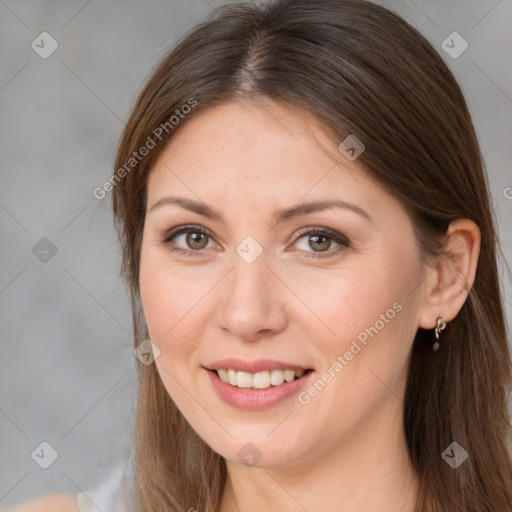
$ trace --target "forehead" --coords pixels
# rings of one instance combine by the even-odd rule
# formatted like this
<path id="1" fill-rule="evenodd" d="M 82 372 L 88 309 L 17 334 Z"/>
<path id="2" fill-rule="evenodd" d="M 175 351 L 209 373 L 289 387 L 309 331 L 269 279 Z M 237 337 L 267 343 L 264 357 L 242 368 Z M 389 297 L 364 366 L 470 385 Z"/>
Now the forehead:
<path id="1" fill-rule="evenodd" d="M 371 186 L 372 182 L 360 165 L 343 157 L 337 148 L 338 144 L 313 116 L 291 107 L 268 100 L 263 102 L 233 102 L 206 109 L 184 123 L 162 151 L 151 172 L 149 183 L 149 195 L 155 193 L 161 186 L 182 180 L 182 184 L 201 189 L 208 187 L 210 194 L 216 188 L 242 186 L 249 190 L 265 187 L 280 187 L 281 194 L 304 194 L 316 192 L 322 188 L 349 186 L 349 182 L 359 183 L 363 187 Z"/>

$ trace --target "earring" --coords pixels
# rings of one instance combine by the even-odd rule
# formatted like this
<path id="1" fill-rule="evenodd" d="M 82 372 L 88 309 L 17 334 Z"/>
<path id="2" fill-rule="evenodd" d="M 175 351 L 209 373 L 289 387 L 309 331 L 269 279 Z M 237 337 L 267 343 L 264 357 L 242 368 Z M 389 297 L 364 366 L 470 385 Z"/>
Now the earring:
<path id="1" fill-rule="evenodd" d="M 436 340 L 439 339 L 439 333 L 447 326 L 446 322 L 442 316 L 441 314 L 437 319 L 437 324 L 435 328 L 435 334 Z M 439 342 L 435 341 L 431 349 L 435 352 L 439 349 Z"/>

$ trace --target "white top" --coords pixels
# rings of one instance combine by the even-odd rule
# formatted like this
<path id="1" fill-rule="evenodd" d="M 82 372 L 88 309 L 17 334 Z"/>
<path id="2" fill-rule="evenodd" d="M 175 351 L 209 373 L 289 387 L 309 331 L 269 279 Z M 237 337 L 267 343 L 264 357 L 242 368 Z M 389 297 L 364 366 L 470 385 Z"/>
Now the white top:
<path id="1" fill-rule="evenodd" d="M 80 512 L 137 512 L 135 505 L 135 495 L 132 466 L 127 463 L 118 466 L 114 469 L 106 481 L 99 486 L 89 491 L 82 492 L 77 494 L 76 498 Z"/>

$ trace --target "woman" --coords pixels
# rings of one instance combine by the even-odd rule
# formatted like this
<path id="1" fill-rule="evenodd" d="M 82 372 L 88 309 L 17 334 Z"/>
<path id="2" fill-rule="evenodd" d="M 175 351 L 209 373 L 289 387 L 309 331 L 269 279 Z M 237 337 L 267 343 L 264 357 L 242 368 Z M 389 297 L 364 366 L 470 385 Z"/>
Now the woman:
<path id="1" fill-rule="evenodd" d="M 498 240 L 481 153 L 463 94 L 441 57 L 413 27 L 383 7 L 361 0 L 281 0 L 259 5 L 251 3 L 227 6 L 190 32 L 159 65 L 140 94 L 121 138 L 112 183 L 113 209 L 123 251 L 123 271 L 132 296 L 140 386 L 137 416 L 135 472 L 136 507 L 143 511 L 339 511 L 503 511 L 512 509 L 512 471 L 507 400 L 511 385 L 511 369 L 497 269 Z"/>

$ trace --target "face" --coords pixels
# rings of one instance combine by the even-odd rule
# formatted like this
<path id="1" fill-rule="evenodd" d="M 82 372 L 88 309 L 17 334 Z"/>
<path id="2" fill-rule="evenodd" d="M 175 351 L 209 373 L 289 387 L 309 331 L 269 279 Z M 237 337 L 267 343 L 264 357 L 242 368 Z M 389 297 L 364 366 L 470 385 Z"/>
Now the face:
<path id="1" fill-rule="evenodd" d="M 418 324 L 419 296 L 424 276 L 410 218 L 400 203 L 365 174 L 356 161 L 345 159 L 314 119 L 268 100 L 263 108 L 251 103 L 232 103 L 206 110 L 182 126 L 160 155 L 149 176 L 147 209 L 142 242 L 140 269 L 141 297 L 151 340 L 161 351 L 155 363 L 165 388 L 194 430 L 217 452 L 229 460 L 264 467 L 283 466 L 322 457 L 349 442 L 358 433 L 372 425 L 377 433 L 392 418 L 394 428 L 399 424 L 409 353 Z M 305 203 L 332 202 L 330 207 L 299 208 Z M 335 163 L 326 148 L 341 157 Z M 213 369 L 232 370 L 218 374 Z"/>

